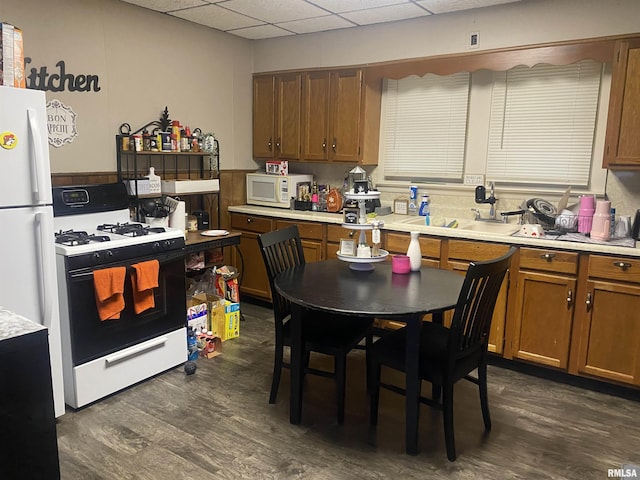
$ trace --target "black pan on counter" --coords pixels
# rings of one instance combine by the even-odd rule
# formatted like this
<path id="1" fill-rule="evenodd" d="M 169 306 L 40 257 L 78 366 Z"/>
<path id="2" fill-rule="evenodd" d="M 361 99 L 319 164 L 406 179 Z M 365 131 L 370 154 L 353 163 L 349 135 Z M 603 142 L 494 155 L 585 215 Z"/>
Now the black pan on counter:
<path id="1" fill-rule="evenodd" d="M 527 208 L 543 226 L 553 227 L 555 223 L 555 219 L 558 213 L 556 207 L 549 202 L 541 198 L 533 198 L 526 201 Z"/>

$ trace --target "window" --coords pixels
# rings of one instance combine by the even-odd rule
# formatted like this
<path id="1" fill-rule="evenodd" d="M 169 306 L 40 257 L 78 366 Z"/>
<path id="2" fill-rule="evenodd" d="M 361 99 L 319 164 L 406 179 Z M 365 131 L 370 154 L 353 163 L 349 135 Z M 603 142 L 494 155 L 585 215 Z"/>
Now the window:
<path id="1" fill-rule="evenodd" d="M 568 185 L 589 188 L 593 176 L 591 169 L 599 107 L 603 105 L 600 95 L 603 63 L 584 61 L 565 66 L 537 65 L 532 68 L 521 66 L 502 72 L 482 71 L 445 76 L 428 74 L 423 77 L 414 76 L 398 80 L 386 80 L 384 85 L 381 136 L 381 164 L 385 180 L 440 181 L 451 184 L 461 184 L 465 173 L 484 174 L 486 179 L 515 187 L 533 184 L 564 187 Z"/>
<path id="2" fill-rule="evenodd" d="M 382 136 L 384 140 L 384 174 L 386 178 L 431 179 L 461 180 L 463 174 L 466 126 L 469 91 L 469 73 L 460 73 L 455 75 L 443 76 L 428 74 L 423 77 L 412 76 L 401 80 L 385 80 L 384 90 L 385 106 L 384 130 Z"/>
<path id="3" fill-rule="evenodd" d="M 512 183 L 535 183 L 551 185 L 588 186 L 589 180 L 602 68 L 602 64 L 590 60 L 566 66 L 537 65 L 532 68 L 517 67 L 508 71 L 494 73 L 487 159 L 487 177 L 497 181 Z"/>

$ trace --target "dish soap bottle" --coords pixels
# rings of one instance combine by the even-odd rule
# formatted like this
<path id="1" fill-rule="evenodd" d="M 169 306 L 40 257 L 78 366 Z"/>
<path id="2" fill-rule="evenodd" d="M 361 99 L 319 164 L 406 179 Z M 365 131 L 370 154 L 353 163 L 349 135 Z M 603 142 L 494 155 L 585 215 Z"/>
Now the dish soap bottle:
<path id="1" fill-rule="evenodd" d="M 430 224 L 430 212 L 429 197 L 427 194 L 423 194 L 421 204 L 419 210 L 419 215 L 425 217 L 425 225 L 429 226 Z"/>
<path id="2" fill-rule="evenodd" d="M 410 260 L 411 271 L 419 271 L 421 266 L 421 251 L 419 241 L 419 232 L 411 232 L 410 235 L 411 239 L 408 247 L 407 254 Z"/>

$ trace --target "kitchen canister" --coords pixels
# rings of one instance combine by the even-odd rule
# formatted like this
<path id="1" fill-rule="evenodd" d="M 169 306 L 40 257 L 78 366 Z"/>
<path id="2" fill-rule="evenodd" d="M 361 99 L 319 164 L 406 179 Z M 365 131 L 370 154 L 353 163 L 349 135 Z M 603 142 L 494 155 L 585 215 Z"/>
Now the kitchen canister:
<path id="1" fill-rule="evenodd" d="M 586 234 L 591 232 L 593 216 L 595 212 L 595 197 L 592 195 L 584 195 L 580 197 L 580 206 L 578 214 L 578 232 L 581 233 Z"/>
<path id="2" fill-rule="evenodd" d="M 411 271 L 419 271 L 421 266 L 421 251 L 419 241 L 419 232 L 411 232 L 410 235 L 411 239 L 408 247 L 407 254 L 410 260 Z"/>
<path id="3" fill-rule="evenodd" d="M 611 201 L 600 200 L 596 204 L 595 212 L 592 219 L 592 225 L 590 233 L 590 238 L 598 240 L 609 240 L 611 235 Z"/>

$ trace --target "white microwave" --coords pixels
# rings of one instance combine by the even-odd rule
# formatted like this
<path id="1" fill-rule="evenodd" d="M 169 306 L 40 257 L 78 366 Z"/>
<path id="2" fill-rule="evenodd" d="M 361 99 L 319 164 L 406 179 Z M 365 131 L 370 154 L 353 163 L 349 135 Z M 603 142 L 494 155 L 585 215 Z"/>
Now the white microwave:
<path id="1" fill-rule="evenodd" d="M 284 208 L 290 208 L 290 201 L 292 197 L 296 197 L 297 187 L 298 183 L 313 182 L 313 174 L 301 174 L 275 175 L 263 173 L 250 173 L 246 175 L 247 204 Z"/>

